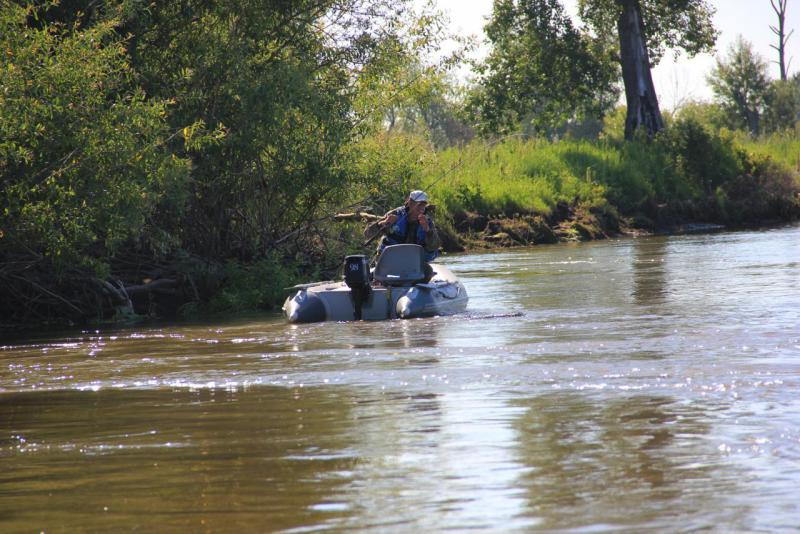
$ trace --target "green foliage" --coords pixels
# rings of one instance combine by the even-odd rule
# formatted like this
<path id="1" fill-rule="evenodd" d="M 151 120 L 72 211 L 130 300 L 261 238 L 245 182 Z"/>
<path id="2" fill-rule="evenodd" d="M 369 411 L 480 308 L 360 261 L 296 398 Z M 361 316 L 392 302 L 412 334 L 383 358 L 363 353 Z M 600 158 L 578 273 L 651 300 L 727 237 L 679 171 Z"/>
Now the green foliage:
<path id="1" fill-rule="evenodd" d="M 766 108 L 765 115 L 765 130 L 769 132 L 775 132 L 794 129 L 800 122 L 800 74 L 797 74 L 792 80 L 776 80 L 771 83 L 765 97 Z"/>
<path id="2" fill-rule="evenodd" d="M 332 4 L 314 2 L 288 3 L 255 1 L 249 2 L 216 2 L 162 3 L 150 5 L 127 24 L 133 34 L 131 50 L 134 64 L 148 93 L 174 102 L 167 117 L 172 127 L 183 132 L 183 144 L 173 148 L 192 159 L 191 204 L 182 225 L 189 224 L 198 231 L 182 235 L 182 243 L 188 250 L 219 257 L 236 256 L 242 258 L 258 256 L 287 230 L 312 217 L 325 199 L 334 199 L 347 183 L 343 148 L 354 133 L 349 101 L 345 94 L 348 84 L 346 63 L 352 58 L 351 42 L 327 47 L 314 27 L 324 18 Z"/>
<path id="3" fill-rule="evenodd" d="M 800 177 L 800 137 L 786 134 L 758 142 L 741 139 L 725 130 L 718 132 L 691 118 L 679 118 L 653 141 L 640 139 L 625 143 L 620 135 L 597 142 L 565 140 L 556 143 L 508 139 L 490 148 L 478 143 L 440 153 L 435 162 L 417 180 L 417 184 L 433 183 L 432 194 L 446 219 L 464 211 L 511 216 L 515 213 L 551 213 L 558 203 L 602 208 L 615 207 L 625 216 L 641 214 L 656 218 L 663 212 L 657 206 L 667 206 L 671 218 L 739 223 L 769 218 L 769 205 L 776 210 L 774 217 L 789 217 L 796 209 L 798 185 L 789 178 L 791 170 Z"/>
<path id="4" fill-rule="evenodd" d="M 441 149 L 468 141 L 474 137 L 474 131 L 462 117 L 463 98 L 462 93 L 453 80 L 440 73 L 426 73 L 425 70 L 412 71 L 413 80 L 408 81 L 415 89 L 402 99 L 387 104 L 386 119 L 386 129 L 388 133 L 398 132 L 425 137 L 434 148 Z"/>
<path id="5" fill-rule="evenodd" d="M 759 135 L 761 116 L 764 110 L 770 85 L 767 71 L 768 67 L 767 61 L 754 52 L 752 44 L 740 37 L 731 46 L 725 59 L 717 59 L 716 66 L 707 79 L 718 101 L 726 111 L 730 120 L 738 127 L 746 127 L 752 135 Z"/>
<path id="6" fill-rule="evenodd" d="M 284 288 L 292 285 L 298 277 L 297 273 L 294 269 L 287 267 L 281 257 L 275 254 L 271 254 L 264 258 L 252 263 L 244 264 L 236 260 L 229 260 L 225 263 L 223 280 L 221 288 L 217 291 L 209 303 L 207 309 L 213 313 L 234 313 L 262 309 L 272 309 L 281 302 L 286 295 Z"/>
<path id="7" fill-rule="evenodd" d="M 352 170 L 354 179 L 359 185 L 351 191 L 351 199 L 367 200 L 367 208 L 377 213 L 382 213 L 402 204 L 410 191 L 420 187 L 418 179 L 423 170 L 429 166 L 434 157 L 434 153 L 423 137 L 396 133 L 392 134 L 385 133 L 366 138 L 354 146 L 353 151 L 357 153 Z"/>
<path id="8" fill-rule="evenodd" d="M 668 49 L 685 51 L 691 56 L 711 50 L 715 44 L 717 33 L 713 25 L 714 8 L 705 0 L 638 0 L 648 49 L 648 55 L 652 64 L 656 66 Z M 578 0 L 579 16 L 599 36 L 617 35 L 617 22 L 626 1 L 616 0 Z"/>
<path id="9" fill-rule="evenodd" d="M 459 64 L 473 45 L 468 39 L 446 34 L 445 29 L 449 21 L 443 13 L 434 9 L 431 2 L 407 14 L 407 38 L 386 40 L 369 67 L 360 73 L 358 81 L 358 97 L 355 102 L 357 113 L 368 118 L 373 129 L 425 137 L 434 147 L 441 148 L 469 140 L 475 135 L 461 117 L 463 92 L 449 74 L 450 69 Z M 455 46 L 452 52 L 442 55 L 442 46 L 445 39 Z M 431 59 L 433 53 L 440 57 Z"/>
<path id="10" fill-rule="evenodd" d="M 572 141 L 553 143 L 509 139 L 488 149 L 480 143 L 473 143 L 460 149 L 451 149 L 443 152 L 418 180 L 420 184 L 436 182 L 431 189 L 434 199 L 445 214 L 454 214 L 461 211 L 472 211 L 510 215 L 529 212 L 549 213 L 560 202 L 600 205 L 604 203 L 605 187 L 597 181 L 593 172 L 585 167 L 576 172 L 577 166 L 571 166 L 570 150 L 592 153 L 595 149 L 590 143 Z"/>
<path id="11" fill-rule="evenodd" d="M 675 111 L 674 118 L 678 120 L 694 120 L 717 132 L 724 128 L 735 129 L 735 124 L 731 122 L 723 107 L 719 104 L 700 101 L 691 101 L 683 105 Z"/>
<path id="12" fill-rule="evenodd" d="M 143 234 L 162 202 L 179 207 L 185 198 L 181 187 L 187 175 L 187 162 L 169 153 L 164 147 L 168 132 L 164 118 L 169 107 L 165 101 L 147 98 L 134 82 L 123 41 L 114 31 L 118 22 L 110 19 L 84 29 L 77 23 L 69 27 L 59 24 L 30 28 L 27 20 L 40 14 L 37 9 L 6 5 L 0 12 L 0 87 L 0 182 L 1 226 L 5 235 L 0 245 L 7 255 L 22 251 L 49 259 L 58 265 L 79 264 L 103 272 L 103 259 L 127 241 L 153 245 Z"/>
<path id="13" fill-rule="evenodd" d="M 743 170 L 743 156 L 733 145 L 732 138 L 711 133 L 699 122 L 693 119 L 683 119 L 675 122 L 671 127 L 660 134 L 659 141 L 669 155 L 672 166 L 679 176 L 708 196 L 724 182 L 741 174 Z"/>
<path id="14" fill-rule="evenodd" d="M 603 126 L 600 138 L 605 140 L 624 141 L 625 124 L 627 112 L 627 108 L 624 106 L 618 106 L 613 110 L 606 114 L 603 119 Z"/>
<path id="15" fill-rule="evenodd" d="M 393 101 L 386 79 L 421 102 L 427 125 L 448 120 L 449 110 L 435 109 L 444 90 L 442 65 L 430 71 L 423 62 L 412 62 L 422 50 L 435 50 L 442 31 L 440 18 L 411 13 L 409 0 L 300 0 L 248 0 L 161 2 L 104 0 L 89 2 L 0 3 L 0 210 L 0 261 L 25 257 L 14 265 L 23 281 L 25 265 L 36 264 L 46 280 L 53 272 L 41 259 L 58 263 L 75 285 L 94 284 L 74 291 L 98 302 L 104 298 L 93 277 L 123 276 L 109 267 L 119 254 L 137 254 L 134 271 L 123 273 L 136 283 L 149 276 L 145 258 L 173 261 L 183 253 L 222 262 L 233 260 L 246 271 L 250 262 L 265 274 L 278 256 L 296 265 L 315 265 L 327 251 L 338 250 L 338 236 L 326 245 L 331 230 L 315 222 L 371 189 L 387 203 L 404 190 L 420 157 L 400 155 L 403 138 L 383 155 L 376 132 L 382 128 L 386 108 L 368 103 Z M 401 87 L 398 74 L 412 64 L 426 74 L 412 88 Z M 63 305 L 68 300 L 44 288 L 40 290 Z M 235 267 L 230 267 L 230 280 L 246 277 Z M 21 298 L 19 292 L 0 294 L 2 300 Z M 46 317 L 49 308 L 30 311 Z M 375 151 L 361 151 L 370 141 Z M 4 269 L 0 278 L 12 276 Z"/>
<path id="16" fill-rule="evenodd" d="M 492 133 L 506 132 L 521 127 L 536 132 L 545 132 L 569 119 L 600 115 L 616 98 L 617 93 L 613 83 L 616 75 L 605 49 L 582 34 L 575 28 L 558 0 L 504 0 L 495 2 L 491 20 L 486 27 L 486 33 L 493 47 L 484 64 L 479 66 L 480 81 L 477 88 L 471 97 L 470 108 L 482 131 Z"/>
<path id="17" fill-rule="evenodd" d="M 800 125 L 793 130 L 785 130 L 754 139 L 743 135 L 737 137 L 735 142 L 750 153 L 765 157 L 793 173 L 800 182 Z"/>

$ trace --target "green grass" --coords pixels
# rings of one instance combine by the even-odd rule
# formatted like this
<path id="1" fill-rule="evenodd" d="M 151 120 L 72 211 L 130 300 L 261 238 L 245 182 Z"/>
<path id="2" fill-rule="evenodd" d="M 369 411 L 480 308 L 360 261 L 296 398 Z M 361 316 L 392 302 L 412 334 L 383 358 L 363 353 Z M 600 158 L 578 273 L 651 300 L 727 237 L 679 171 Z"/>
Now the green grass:
<path id="1" fill-rule="evenodd" d="M 769 182 L 775 169 L 800 178 L 800 136 L 795 132 L 752 140 L 735 134 L 710 132 L 694 120 L 677 121 L 653 142 L 645 140 L 626 142 L 613 138 L 596 141 L 565 140 L 554 142 L 508 138 L 496 143 L 477 142 L 432 155 L 410 181 L 429 189 L 446 218 L 463 211 L 510 216 L 519 213 L 549 214 L 559 202 L 586 207 L 614 206 L 623 214 L 645 213 L 655 205 L 666 204 L 677 206 L 707 203 L 722 192 L 727 195 L 732 183 L 742 176 L 761 173 L 758 177 Z"/>
<path id="2" fill-rule="evenodd" d="M 587 143 L 551 143 L 510 139 L 490 147 L 482 143 L 474 143 L 463 148 L 446 150 L 420 177 L 420 184 L 436 183 L 431 189 L 437 203 L 451 213 L 457 210 L 510 214 L 532 211 L 548 214 L 559 201 L 571 203 L 577 201 L 584 204 L 601 204 L 605 202 L 606 188 L 597 178 L 591 169 L 580 162 L 582 158 L 588 160 L 619 159 L 605 148 Z"/>
<path id="3" fill-rule="evenodd" d="M 737 135 L 737 142 L 745 149 L 754 153 L 769 157 L 775 162 L 794 172 L 796 176 L 800 176 L 800 125 L 797 130 L 778 133 L 763 137 L 754 140 L 744 135 Z"/>
<path id="4" fill-rule="evenodd" d="M 640 143 L 627 144 L 610 141 L 587 142 L 566 140 L 557 143 L 510 139 L 490 147 L 479 143 L 441 153 L 435 163 L 424 172 L 418 181 L 422 184 L 436 183 L 431 189 L 436 202 L 443 205 L 449 214 L 460 210 L 511 215 L 523 212 L 550 213 L 557 203 L 564 202 L 572 205 L 603 206 L 610 203 L 632 211 L 653 196 L 687 190 L 675 187 L 671 190 L 663 184 L 675 180 L 661 151 Z"/>

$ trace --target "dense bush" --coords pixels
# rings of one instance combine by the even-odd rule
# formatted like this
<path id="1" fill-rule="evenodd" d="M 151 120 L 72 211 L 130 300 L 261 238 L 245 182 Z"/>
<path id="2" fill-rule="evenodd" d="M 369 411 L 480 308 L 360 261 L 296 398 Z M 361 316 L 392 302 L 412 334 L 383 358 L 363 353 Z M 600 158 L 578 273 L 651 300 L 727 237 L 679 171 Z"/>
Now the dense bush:
<path id="1" fill-rule="evenodd" d="M 79 320 L 106 315 L 128 300 L 122 285 L 140 285 L 157 277 L 174 277 L 160 287 L 170 289 L 183 281 L 177 258 L 186 253 L 229 265 L 228 288 L 243 288 L 254 265 L 314 264 L 330 231 L 323 218 L 365 193 L 392 198 L 387 172 L 396 173 L 392 158 L 380 154 L 372 164 L 362 158 L 382 111 L 362 105 L 366 95 L 379 90 L 363 80 L 379 80 L 398 69 L 396 53 L 414 39 L 420 48 L 436 46 L 436 19 L 416 19 L 406 1 L 339 0 L 286 2 L 278 0 L 151 2 L 104 0 L 97 2 L 3 2 L 0 6 L 0 242 L 0 296 L 4 322 L 67 316 Z M 68 277 L 76 293 L 55 286 L 54 276 Z M 246 307 L 257 301 L 274 302 L 272 298 L 227 298 Z M 406 189 L 402 178 L 394 190 Z"/>
<path id="2" fill-rule="evenodd" d="M 123 40 L 115 32 L 116 20 L 109 20 L 86 29 L 55 24 L 41 28 L 28 26 L 27 21 L 33 10 L 7 5 L 0 12 L 0 83 L 3 92 L 0 98 L 0 227 L 4 233 L 0 243 L 0 257 L 7 261 L 12 254 L 20 261 L 46 261 L 55 266 L 91 266 L 101 272 L 108 270 L 104 260 L 126 242 L 159 247 L 159 233 L 146 230 L 160 204 L 181 207 L 186 193 L 184 189 L 188 174 L 187 161 L 170 153 L 164 146 L 169 134 L 165 118 L 168 102 L 146 97 L 134 81 Z"/>
<path id="3" fill-rule="evenodd" d="M 742 151 L 734 146 L 731 136 L 723 136 L 709 131 L 697 120 L 689 118 L 676 120 L 670 128 L 662 132 L 658 141 L 660 146 L 664 150 L 675 173 L 675 179 L 682 180 L 696 190 L 694 195 L 710 195 L 719 186 L 745 172 L 746 157 Z"/>

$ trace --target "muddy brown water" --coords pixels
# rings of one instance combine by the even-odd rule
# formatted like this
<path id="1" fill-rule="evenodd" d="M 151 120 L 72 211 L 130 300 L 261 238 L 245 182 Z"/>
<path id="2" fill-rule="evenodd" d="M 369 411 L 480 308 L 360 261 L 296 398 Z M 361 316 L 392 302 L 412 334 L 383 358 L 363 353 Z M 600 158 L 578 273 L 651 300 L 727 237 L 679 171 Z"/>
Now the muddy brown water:
<path id="1" fill-rule="evenodd" d="M 466 315 L 419 320 L 290 326 L 276 314 L 212 325 L 180 325 L 77 332 L 3 342 L 0 351 L 0 532 L 146 531 L 284 532 L 333 531 L 413 532 L 474 530 L 500 532 L 561 531 L 795 531 L 800 525 L 800 226 L 772 230 L 619 240 L 448 257 L 446 261 L 464 282 L 472 298 Z"/>

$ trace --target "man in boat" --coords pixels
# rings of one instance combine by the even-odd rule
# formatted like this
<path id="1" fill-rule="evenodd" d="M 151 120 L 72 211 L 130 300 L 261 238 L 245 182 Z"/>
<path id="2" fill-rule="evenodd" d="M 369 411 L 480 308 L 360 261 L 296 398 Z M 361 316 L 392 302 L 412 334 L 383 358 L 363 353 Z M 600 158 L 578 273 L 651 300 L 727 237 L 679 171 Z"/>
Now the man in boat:
<path id="1" fill-rule="evenodd" d="M 425 259 L 427 263 L 439 256 L 440 239 L 432 218 L 430 214 L 426 212 L 428 205 L 428 195 L 419 189 L 411 192 L 404 205 L 394 209 L 385 214 L 383 218 L 377 222 L 377 226 L 384 234 L 379 243 L 377 252 L 378 256 L 388 245 L 403 244 L 416 244 L 422 246 L 425 252 Z"/>

